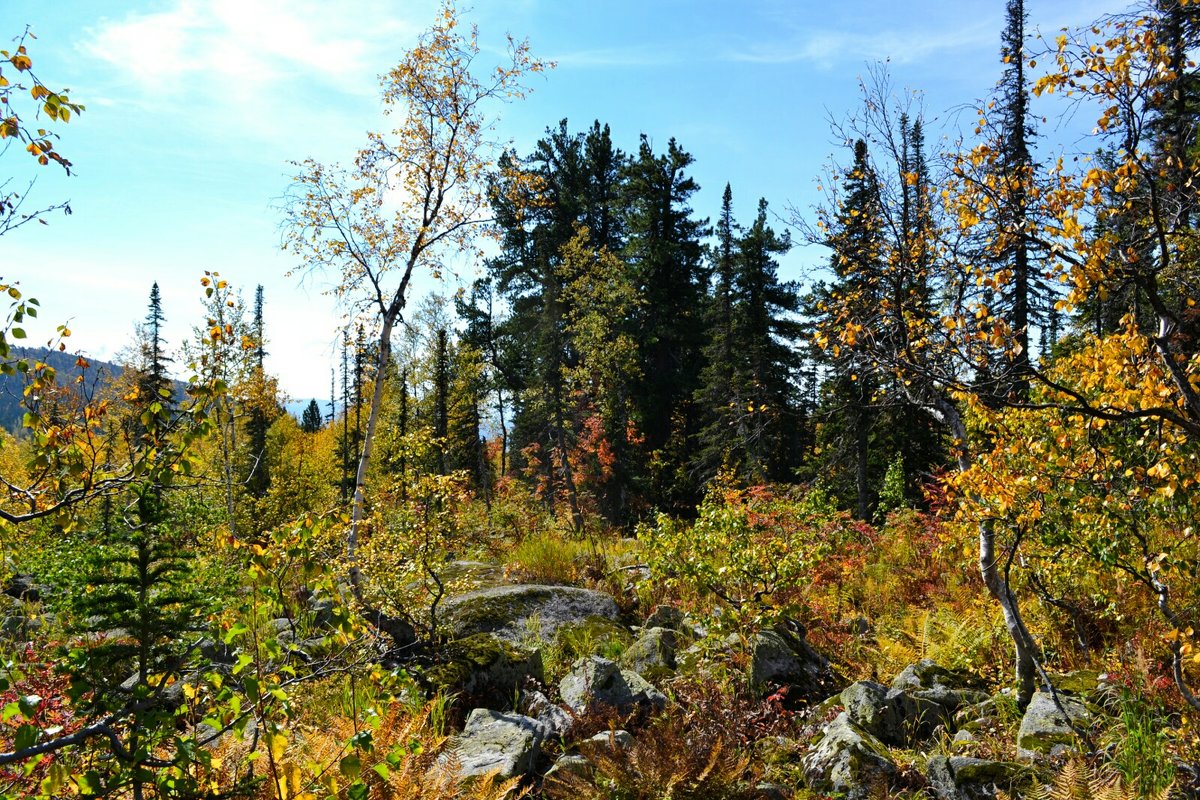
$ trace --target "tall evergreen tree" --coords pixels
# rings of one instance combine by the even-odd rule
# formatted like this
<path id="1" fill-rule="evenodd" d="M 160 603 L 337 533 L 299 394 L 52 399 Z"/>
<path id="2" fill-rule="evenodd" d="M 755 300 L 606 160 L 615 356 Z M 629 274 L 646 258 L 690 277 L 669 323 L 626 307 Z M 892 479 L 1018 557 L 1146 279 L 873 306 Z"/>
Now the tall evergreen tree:
<path id="1" fill-rule="evenodd" d="M 831 372 L 823 387 L 818 434 L 820 448 L 825 451 L 835 487 L 842 485 L 836 474 L 849 468 L 856 515 L 864 520 L 870 518 L 874 498 L 870 483 L 871 436 L 877 414 L 873 404 L 879 385 L 870 350 L 858 341 L 883 330 L 881 280 L 887 255 L 883 231 L 883 212 L 878 177 L 870 161 L 867 143 L 860 138 L 854 145 L 854 163 L 843 179 L 844 198 L 827 240 L 833 252 L 831 268 L 837 278 L 830 286 L 818 286 L 810 303 L 811 314 L 819 317 L 834 307 L 842 317 L 829 327 L 841 327 L 839 344 L 820 348 Z"/>
<path id="2" fill-rule="evenodd" d="M 313 398 L 303 412 L 300 426 L 303 431 L 307 433 L 316 433 L 322 428 L 324 423 L 319 406 L 316 400 Z"/>
<path id="3" fill-rule="evenodd" d="M 267 457 L 267 434 L 274 412 L 275 398 L 269 395 L 265 371 L 265 338 L 263 285 L 256 286 L 252 320 L 253 350 L 249 391 L 249 413 L 247 419 L 248 474 L 245 479 L 246 489 L 253 497 L 263 497 L 270 486 L 270 472 Z"/>
<path id="4" fill-rule="evenodd" d="M 174 401 L 172 383 L 168 370 L 172 360 L 168 353 L 162 327 L 166 320 L 162 307 L 159 285 L 154 281 L 150 292 L 147 314 L 140 330 L 140 341 L 139 346 L 141 363 L 138 371 L 139 375 L 137 382 L 142 402 L 147 405 L 156 401 L 170 407 Z"/>
<path id="5" fill-rule="evenodd" d="M 707 221 L 694 219 L 689 199 L 700 187 L 686 172 L 694 159 L 671 138 L 665 154 L 655 155 L 648 139 L 643 135 L 637 156 L 627 164 L 624 207 L 628 239 L 624 251 L 641 304 L 633 330 L 639 349 L 642 380 L 634 395 L 649 465 L 651 503 L 681 510 L 695 506 L 699 490 L 687 467 L 700 421 L 693 400 L 703 362 L 704 332 L 702 313 L 706 277 L 703 268 L 701 239 L 707 232 Z"/>

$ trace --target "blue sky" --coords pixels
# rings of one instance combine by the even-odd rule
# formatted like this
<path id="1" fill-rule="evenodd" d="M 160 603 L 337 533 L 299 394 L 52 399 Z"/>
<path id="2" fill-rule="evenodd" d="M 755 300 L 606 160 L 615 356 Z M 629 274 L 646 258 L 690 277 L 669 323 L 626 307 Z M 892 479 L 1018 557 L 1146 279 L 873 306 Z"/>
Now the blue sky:
<path id="1" fill-rule="evenodd" d="M 289 160 L 349 161 L 369 130 L 382 128 L 377 79 L 431 20 L 436 4 L 427 0 L 54 0 L 0 0 L 0 36 L 7 41 L 29 24 L 39 39 L 28 44 L 37 74 L 55 89 L 66 86 L 87 111 L 62 128 L 59 147 L 77 166 L 70 179 L 51 168 L 36 170 L 13 148 L 2 156 L 3 177 L 38 175 L 31 205 L 69 199 L 74 213 L 21 229 L 0 239 L 0 271 L 42 301 L 46 324 L 71 320 L 73 348 L 108 358 L 130 343 L 153 281 L 162 288 L 169 343 L 177 345 L 200 320 L 199 280 L 204 270 L 216 270 L 251 297 L 256 283 L 265 287 L 271 370 L 295 399 L 327 395 L 339 314 L 320 277 L 301 284 L 284 273 L 301 265 L 279 249 L 279 213 L 273 205 L 288 187 Z M 732 183 L 738 217 L 748 221 L 760 196 L 780 213 L 816 203 L 816 179 L 839 146 L 827 123 L 854 109 L 867 64 L 887 59 L 895 87 L 922 90 L 931 131 L 954 132 L 951 108 L 986 96 L 999 75 L 999 33 L 1003 18 L 1003 0 L 944 2 L 765 0 L 477 0 L 471 13 L 485 48 L 501 46 L 505 32 L 529 37 L 536 54 L 559 62 L 525 102 L 507 108 L 500 131 L 525 153 L 545 129 L 566 116 L 576 131 L 596 119 L 610 124 L 619 147 L 631 151 L 643 132 L 662 150 L 672 135 L 696 158 L 693 174 L 702 187 L 692 203 L 700 216 L 715 216 L 725 182 Z M 1116 0 L 1026 0 L 1032 23 L 1048 33 L 1125 6 Z M 798 248 L 785 259 L 785 276 L 797 278 L 824 258 L 817 248 Z M 417 289 L 452 292 L 456 285 L 423 280 Z"/>

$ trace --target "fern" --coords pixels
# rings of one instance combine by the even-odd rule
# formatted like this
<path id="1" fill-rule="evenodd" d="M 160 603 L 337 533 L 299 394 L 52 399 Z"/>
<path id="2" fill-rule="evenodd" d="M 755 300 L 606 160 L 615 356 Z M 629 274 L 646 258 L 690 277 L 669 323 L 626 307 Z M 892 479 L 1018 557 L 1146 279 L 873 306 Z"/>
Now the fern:
<path id="1" fill-rule="evenodd" d="M 618 747 L 612 740 L 583 742 L 578 749 L 592 766 L 591 775 L 571 772 L 552 776 L 543 784 L 546 797 L 566 800 L 657 800 L 668 797 L 674 800 L 734 800 L 755 797 L 748 758 L 738 753 L 731 741 L 678 718 L 658 717 L 628 748 Z"/>
<path id="2" fill-rule="evenodd" d="M 1066 762 L 1051 783 L 1037 783 L 1027 792 L 1020 796 L 1020 800 L 1167 800 L 1171 787 L 1166 787 L 1155 793 L 1145 796 L 1138 792 L 1136 787 L 1128 787 L 1114 770 L 1090 767 L 1083 759 L 1076 757 Z M 1017 799 L 998 789 L 997 800 L 1015 800 Z"/>

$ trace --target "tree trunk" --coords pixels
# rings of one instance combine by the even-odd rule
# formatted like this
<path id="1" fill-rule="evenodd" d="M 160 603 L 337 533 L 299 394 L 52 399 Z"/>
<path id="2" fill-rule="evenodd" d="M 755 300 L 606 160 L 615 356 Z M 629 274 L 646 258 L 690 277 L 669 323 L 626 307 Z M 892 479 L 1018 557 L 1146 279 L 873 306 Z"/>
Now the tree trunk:
<path id="1" fill-rule="evenodd" d="M 374 384 L 363 443 L 359 456 L 355 480 L 351 524 L 346 543 L 346 554 L 350 567 L 351 584 L 357 596 L 359 592 L 359 572 L 357 564 L 358 535 L 364 511 L 364 489 L 380 410 L 382 403 L 386 371 L 390 361 L 392 332 L 399 310 L 391 311 L 383 317 L 377 363 L 377 378 Z"/>
<path id="2" fill-rule="evenodd" d="M 1001 608 L 1005 624 L 1015 648 L 1015 673 L 1018 689 L 1018 705 L 1023 709 L 1028 705 L 1036 688 L 1037 667 L 1034 641 L 1023 621 L 1017 600 L 1004 574 L 1000 571 L 995 545 L 994 521 L 984 519 L 978 526 L 979 567 L 985 586 Z M 931 401 L 922 402 L 917 398 L 910 398 L 948 428 L 959 449 L 957 460 L 959 471 L 966 471 L 972 464 L 967 448 L 967 431 L 957 408 L 943 398 L 935 398 Z"/>

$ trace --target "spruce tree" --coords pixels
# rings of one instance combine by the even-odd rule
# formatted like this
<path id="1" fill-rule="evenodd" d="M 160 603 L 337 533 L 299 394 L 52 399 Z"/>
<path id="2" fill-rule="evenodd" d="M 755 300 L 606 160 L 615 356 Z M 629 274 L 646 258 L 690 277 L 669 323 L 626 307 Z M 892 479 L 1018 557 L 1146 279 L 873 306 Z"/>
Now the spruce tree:
<path id="1" fill-rule="evenodd" d="M 254 497 L 264 497 L 270 485 L 270 473 L 267 457 L 266 441 L 272 415 L 268 405 L 274 406 L 274 397 L 268 397 L 265 370 L 265 333 L 263 311 L 263 287 L 260 283 L 256 288 L 252 322 L 253 356 L 251 367 L 249 409 L 247 428 L 248 467 L 245 482 L 248 493 Z"/>
<path id="2" fill-rule="evenodd" d="M 705 280 L 701 239 L 707 232 L 707 221 L 695 219 L 688 201 L 700 186 L 686 173 L 694 159 L 671 138 L 665 154 L 655 154 L 648 139 L 643 135 L 637 156 L 626 167 L 624 210 L 628 237 L 624 252 L 640 302 L 632 330 L 639 347 L 641 380 L 633 395 L 650 468 L 648 478 L 651 504 L 681 510 L 694 507 L 699 498 L 698 486 L 688 468 L 701 418 L 693 401 L 703 363 L 704 333 L 702 314 Z"/>
<path id="3" fill-rule="evenodd" d="M 305 408 L 302 414 L 300 428 L 307 433 L 317 433 L 323 426 L 324 422 L 318 402 L 313 398 Z"/>

